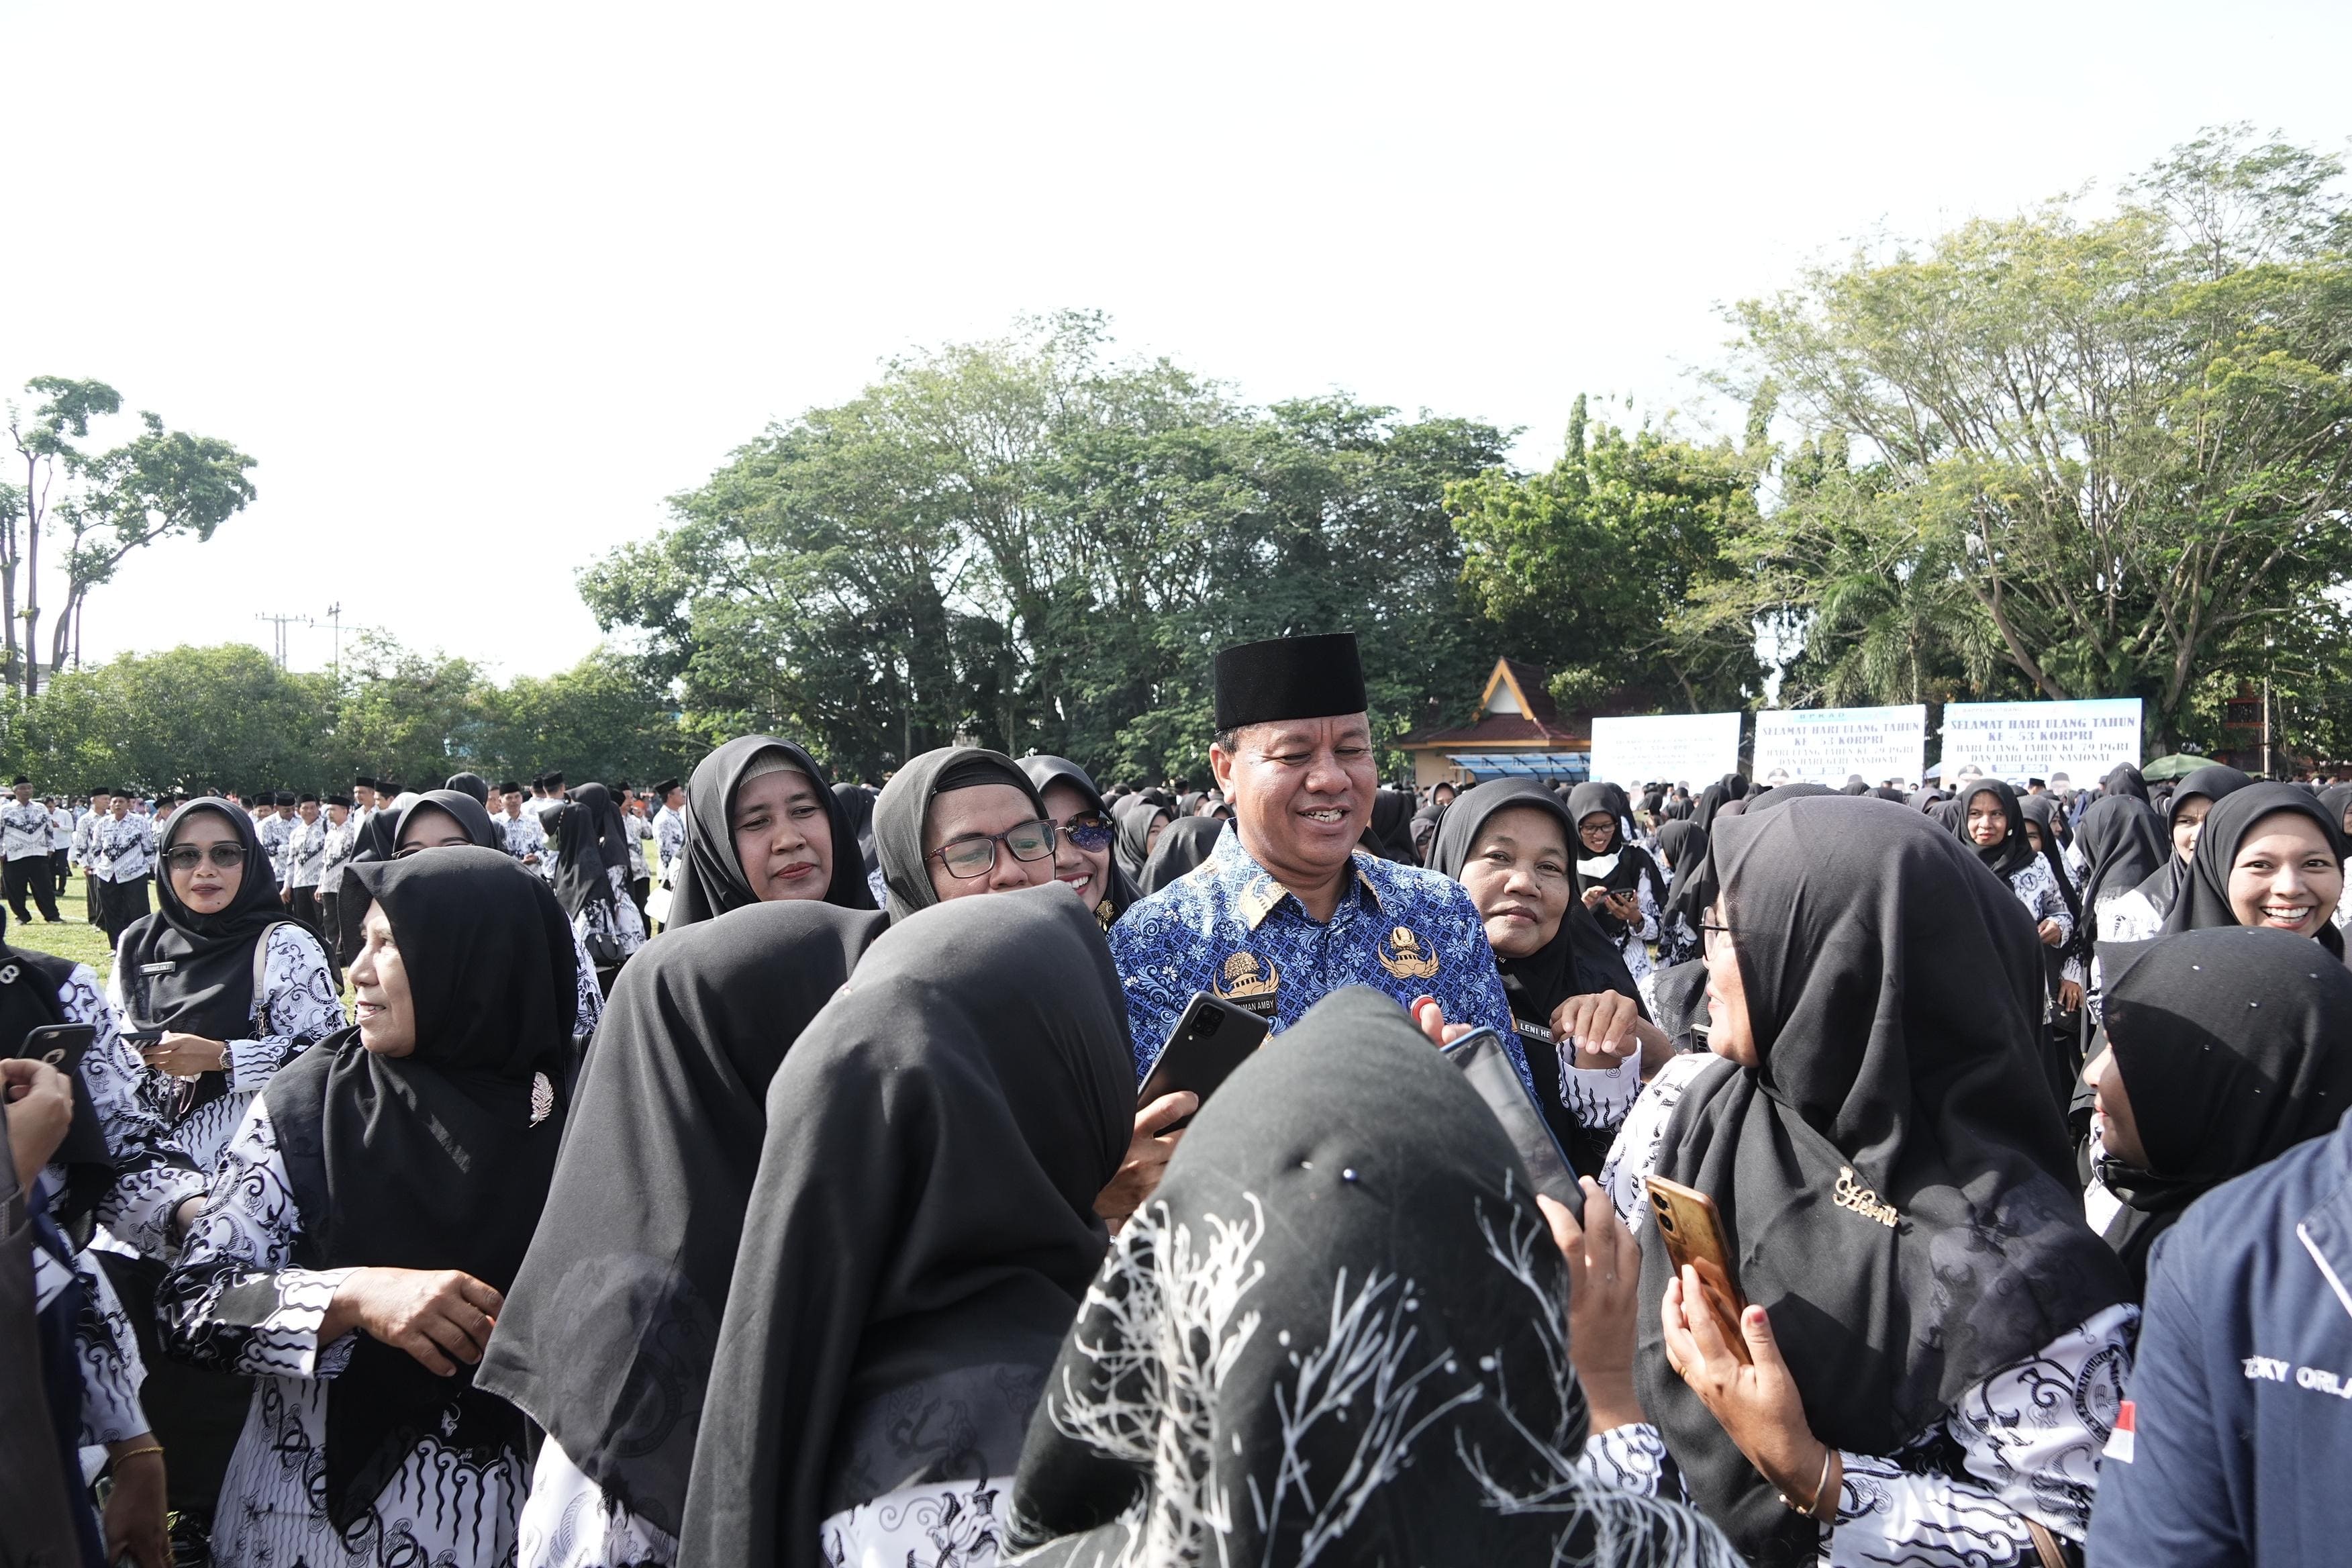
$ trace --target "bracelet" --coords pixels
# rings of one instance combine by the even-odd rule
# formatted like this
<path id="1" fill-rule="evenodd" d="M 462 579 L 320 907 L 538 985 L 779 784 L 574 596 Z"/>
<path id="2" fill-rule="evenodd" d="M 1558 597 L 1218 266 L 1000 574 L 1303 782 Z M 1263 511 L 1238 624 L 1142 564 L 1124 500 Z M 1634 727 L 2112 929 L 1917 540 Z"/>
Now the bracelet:
<path id="1" fill-rule="evenodd" d="M 1777 1493 L 1780 1502 L 1790 1510 L 1821 1521 L 1821 1508 L 1828 1493 L 1832 1465 L 1837 1450 L 1824 1444 L 1824 1455 L 1813 1498 L 1810 1503 L 1801 1503 L 1788 1495 L 1785 1491 Z"/>
<path id="2" fill-rule="evenodd" d="M 160 1444 L 152 1444 L 133 1449 L 128 1452 L 111 1457 L 111 1462 L 118 1465 L 124 1461 L 152 1454 L 160 1457 L 164 1456 L 165 1448 Z"/>

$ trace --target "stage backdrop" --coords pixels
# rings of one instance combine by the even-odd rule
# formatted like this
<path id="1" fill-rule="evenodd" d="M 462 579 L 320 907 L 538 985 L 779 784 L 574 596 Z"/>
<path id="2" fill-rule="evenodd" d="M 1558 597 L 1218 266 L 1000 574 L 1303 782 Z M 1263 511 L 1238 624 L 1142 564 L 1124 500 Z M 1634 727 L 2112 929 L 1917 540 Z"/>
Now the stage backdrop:
<path id="1" fill-rule="evenodd" d="M 1808 710 L 1769 710 L 1758 711 L 1752 773 L 1758 782 L 1770 784 L 1801 782 L 1842 785 L 1856 773 L 1874 787 L 1892 781 L 1910 787 L 1923 778 L 1927 711 L 1924 704 L 1904 706 Z"/>
<path id="2" fill-rule="evenodd" d="M 1631 787 L 1650 782 L 1687 783 L 1695 792 L 1738 768 L 1740 712 L 1605 718 L 1593 719 L 1590 773 L 1591 778 Z"/>
<path id="3" fill-rule="evenodd" d="M 2067 774 L 2075 787 L 2090 787 L 2118 763 L 2141 762 L 2142 702 L 2137 699 L 1946 705 L 1942 714 L 1941 779 L 1947 787 L 1972 768 L 1982 775 L 2014 780 Z"/>

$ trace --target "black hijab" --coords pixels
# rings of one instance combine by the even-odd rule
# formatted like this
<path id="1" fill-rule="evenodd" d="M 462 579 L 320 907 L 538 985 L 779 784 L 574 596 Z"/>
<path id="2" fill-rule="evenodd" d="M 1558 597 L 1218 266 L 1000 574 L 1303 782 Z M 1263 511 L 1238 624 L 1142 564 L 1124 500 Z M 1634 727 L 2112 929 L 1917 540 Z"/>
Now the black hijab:
<path id="1" fill-rule="evenodd" d="M 2148 1160 L 2147 1170 L 2134 1170 L 2111 1157 L 2100 1163 L 2101 1179 L 2126 1205 L 2105 1233 L 2143 1289 L 2149 1247 L 2197 1197 L 2304 1141 L 2331 1132 L 2352 1105 L 2352 973 L 2293 932 L 2231 928 L 2195 931 L 2147 942 L 2108 988 L 2104 1027 Z"/>
<path id="2" fill-rule="evenodd" d="M 2028 795 L 2016 800 L 2023 819 L 2038 827 L 2042 846 L 2041 853 L 2059 888 L 2075 924 L 2078 942 L 2082 933 L 2082 907 L 2063 858 L 2058 823 L 2057 803 L 2050 796 Z"/>
<path id="3" fill-rule="evenodd" d="M 1444 805 L 1433 802 L 1417 808 L 1408 826 L 1407 831 L 1414 848 L 1416 864 L 1427 864 L 1426 857 L 1448 806 Z"/>
<path id="4" fill-rule="evenodd" d="M 1374 842 L 1367 847 L 1384 858 L 1405 864 L 1417 864 L 1409 830 L 1415 809 L 1411 796 L 1385 787 L 1375 792 L 1367 829 Z"/>
<path id="5" fill-rule="evenodd" d="M 1123 804 L 1117 813 L 1116 862 L 1127 875 L 1140 881 L 1151 850 L 1150 828 L 1157 817 L 1170 813 L 1149 796 Z M 1170 826 L 1177 820 L 1188 820 L 1171 816 Z"/>
<path id="6" fill-rule="evenodd" d="M 540 1223 L 475 1382 L 511 1402 L 540 1425 L 603 1491 L 674 1538 L 681 1531 L 697 1426 L 765 1133 L 767 1089 L 783 1056 L 848 978 L 860 955 L 887 924 L 880 913 L 799 900 L 753 904 L 667 934 L 623 970 L 608 1004 Z"/>
<path id="7" fill-rule="evenodd" d="M 1723 805 L 1733 797 L 1721 782 L 1707 784 L 1702 791 L 1691 819 L 1702 831 L 1711 831 L 1715 816 Z"/>
<path id="8" fill-rule="evenodd" d="M 703 758 L 688 778 L 685 847 L 672 877 L 672 897 L 666 931 L 760 902 L 743 872 L 731 831 L 731 808 L 748 771 L 764 759 L 779 758 L 807 776 L 825 812 L 831 847 L 831 874 L 822 901 L 848 910 L 872 910 L 875 906 L 853 826 L 840 792 L 825 787 L 813 758 L 803 748 L 771 735 L 751 735 L 731 739 Z"/>
<path id="9" fill-rule="evenodd" d="M 352 869 L 383 910 L 412 986 L 418 1041 L 413 1055 L 392 1059 L 367 1051 L 356 1026 L 327 1037 L 275 1075 L 263 1091 L 301 1220 L 296 1261 L 312 1269 L 365 1267 L 460 1270 L 502 1291 L 512 1283 L 541 1214 L 562 1137 L 563 1112 L 554 1089 L 567 1068 L 576 987 L 572 932 L 544 884 L 504 854 L 467 845 Z M 521 1442 L 522 1420 L 509 1404 L 473 1389 L 470 1366 L 442 1378 L 392 1345 L 361 1335 L 346 1368 L 329 1386 L 323 1480 L 325 1509 L 340 1530 L 363 1515 L 422 1436 L 435 1435 L 456 1449 L 489 1457 Z"/>
<path id="10" fill-rule="evenodd" d="M 421 811 L 428 809 L 438 811 L 453 818 L 473 846 L 505 851 L 505 837 L 481 802 L 464 791 L 452 788 L 430 791 L 414 799 L 404 808 L 392 815 L 390 859 L 399 854 L 401 835 Z"/>
<path id="11" fill-rule="evenodd" d="M 1578 897 L 1595 886 L 1613 891 L 1633 889 L 1645 879 L 1651 885 L 1653 904 L 1663 905 L 1667 895 L 1664 880 L 1647 850 L 1627 841 L 1623 820 L 1616 809 L 1622 794 L 1605 783 L 1589 783 L 1576 786 L 1570 794 L 1566 808 L 1570 820 L 1569 849 L 1573 861 L 1573 890 Z M 1598 852 L 1591 850 L 1574 828 L 1586 816 L 1608 814 L 1612 824 L 1609 843 Z M 1605 870 L 1587 872 L 1586 865 L 1614 856 L 1614 864 Z"/>
<path id="12" fill-rule="evenodd" d="M 2203 823 L 2179 897 L 2173 904 L 2161 930 L 2168 934 L 2239 925 L 2228 896 L 2229 874 L 2245 839 L 2260 820 L 2281 812 L 2299 816 L 2320 826 L 2341 868 L 2345 859 L 2344 836 L 2317 800 L 2290 784 L 2255 782 L 2218 801 Z M 2316 940 L 2339 960 L 2345 952 L 2344 933 L 2330 921 L 2323 921 Z"/>
<path id="13" fill-rule="evenodd" d="M 888 895 L 888 911 L 894 921 L 940 902 L 929 876 L 922 844 L 929 805 L 938 795 L 981 784 L 1003 784 L 1026 793 L 1040 820 L 1046 816 L 1038 791 L 1017 764 L 999 752 L 975 747 L 947 747 L 919 754 L 893 774 L 875 804 L 875 832 L 877 855 Z"/>
<path id="14" fill-rule="evenodd" d="M 1707 910 L 1715 904 L 1720 890 L 1712 834 L 1706 837 L 1706 851 L 1689 867 L 1679 870 L 1661 918 L 1661 931 L 1669 931 L 1676 920 L 1693 938 L 1697 935 Z M 1776 809 L 1800 799 L 1828 797 L 1835 794 L 1825 785 L 1804 781 L 1766 792 L 1752 803 L 1758 814 Z M 1734 821 L 1746 815 L 1747 801 L 1741 801 L 1740 810 L 1719 816 L 1719 822 Z"/>
<path id="15" fill-rule="evenodd" d="M 2149 805 L 2133 796 L 2101 795 L 2085 809 L 2076 832 L 2076 841 L 2088 868 L 2081 902 L 2095 929 L 2100 900 L 2130 889 L 2161 868 L 2163 860 L 2173 856 L 2158 819 Z"/>
<path id="16" fill-rule="evenodd" d="M 1590 1418 L 1569 1360 L 1564 1268 L 1515 1152 L 1472 1089 L 1385 996 L 1353 986 L 1320 1001 L 1271 1049 L 1255 1055 L 1196 1120 L 1153 1199 L 1124 1228 L 1064 1344 L 1020 1458 L 1008 1544 L 1051 1568 L 1119 1563 L 1296 1564 L 1317 1555 L 1328 1563 L 1596 1563 L 1731 1568 L 1729 1548 L 1690 1510 L 1591 1479 L 1578 1463 Z"/>
<path id="17" fill-rule="evenodd" d="M 866 785 L 841 782 L 832 786 L 845 823 L 855 835 L 866 874 L 870 878 L 878 868 L 873 828 L 876 792 Z"/>
<path id="18" fill-rule="evenodd" d="M 2332 820 L 2338 825 L 2339 835 L 2343 834 L 2347 812 L 2352 812 L 2352 783 L 2330 786 L 2318 792 L 2316 797 Z"/>
<path id="19" fill-rule="evenodd" d="M 1634 998 L 1644 1018 L 1650 1016 L 1622 955 L 1579 898 L 1570 894 L 1553 938 L 1535 952 L 1520 957 L 1496 956 L 1497 966 L 1546 1121 L 1580 1174 L 1598 1174 L 1608 1152 L 1608 1139 L 1590 1133 L 1565 1103 L 1561 1087 L 1566 1067 L 1550 1023 L 1555 1010 L 1570 996 L 1612 991 Z M 1489 818 L 1505 809 L 1529 808 L 1546 812 L 1560 828 L 1572 863 L 1576 843 L 1573 821 L 1556 795 L 1530 778 L 1502 778 L 1477 784 L 1456 799 L 1435 842 L 1431 867 L 1458 882 Z"/>
<path id="20" fill-rule="evenodd" d="M 558 858 L 553 881 L 554 892 L 567 915 L 575 918 L 593 901 L 614 905 L 616 897 L 608 871 L 617 867 L 626 879 L 633 868 L 631 846 L 610 793 L 603 784 L 592 782 L 577 786 L 557 814 Z"/>
<path id="21" fill-rule="evenodd" d="M 1189 817 L 1177 820 L 1165 828 L 1146 864 L 1140 883 L 1142 896 L 1153 894 L 1199 867 L 1212 853 L 1218 839 L 1230 826 L 1230 819 L 1213 817 Z"/>
<path id="22" fill-rule="evenodd" d="M 2129 763 L 2119 763 L 2105 775 L 2102 782 L 2102 790 L 2108 795 L 2129 795 L 2146 803 L 2149 802 L 2148 788 L 2138 767 Z"/>
<path id="23" fill-rule="evenodd" d="M 1693 1079 L 1664 1131 L 1656 1173 L 1708 1193 L 1719 1207 L 1748 1300 L 1767 1309 L 1814 1432 L 1832 1446 L 1872 1455 L 1895 1452 L 1991 1371 L 2032 1353 L 2128 1293 L 2124 1270 L 2084 1222 L 2059 1108 L 2041 1082 L 2042 966 L 2032 924 L 2008 891 L 1979 874 L 1967 847 L 1905 808 L 1868 798 L 1795 799 L 1721 825 L 1713 847 L 1761 1064 L 1752 1070 L 1725 1061 Z M 1819 1551 L 1820 1525 L 1788 1511 L 1688 1386 L 1665 1367 L 1659 1309 L 1672 1269 L 1654 1223 L 1643 1229 L 1638 1392 L 1701 1504 L 1753 1562 L 1809 1564 Z M 1843 1183 L 1894 1208 L 1894 1226 L 1832 1200 Z"/>
<path id="24" fill-rule="evenodd" d="M 465 771 L 452 775 L 445 781 L 444 790 L 461 793 L 487 809 L 489 792 L 488 782 L 479 774 L 469 771 Z"/>
<path id="25" fill-rule="evenodd" d="M 2203 798 L 2209 800 L 2209 813 L 2224 799 L 2252 784 L 2252 778 L 2240 770 L 2222 764 L 2212 764 L 2184 776 L 2162 808 L 2165 853 L 2162 865 L 2138 884 L 2137 889 L 2159 915 L 2168 915 L 2179 900 L 2189 876 L 2191 861 L 2179 856 L 2171 837 L 2181 810 L 2191 799 Z"/>
<path id="26" fill-rule="evenodd" d="M 1656 844 L 1669 871 L 1678 879 L 1687 875 L 1706 855 L 1708 843 L 1707 834 L 1695 823 L 1685 820 L 1669 820 L 1661 825 L 1657 832 Z"/>
<path id="27" fill-rule="evenodd" d="M 679 1560 L 710 1568 L 818 1568 L 823 1519 L 908 1483 L 1009 1474 L 1037 1393 L 1103 1255 L 1107 1234 L 1092 1205 L 1124 1158 L 1134 1113 L 1133 1066 L 1120 982 L 1094 917 L 1059 886 L 950 900 L 897 920 L 778 1068 L 768 1090 L 766 1140 L 750 1200 L 695 1450 Z"/>
<path id="28" fill-rule="evenodd" d="M 115 956 L 128 1022 L 134 1030 L 178 1030 L 224 1041 L 246 1036 L 253 1017 L 256 945 L 271 927 L 287 921 L 273 868 L 248 814 L 223 798 L 206 795 L 176 812 L 158 845 L 159 872 L 153 879 L 158 909 L 124 930 Z M 193 912 L 181 900 L 163 859 L 185 826 L 206 812 L 230 826 L 246 853 L 241 884 L 226 909 L 209 916 Z M 198 1077 L 192 1106 L 225 1095 L 226 1074 L 206 1073 Z"/>
<path id="29" fill-rule="evenodd" d="M 1041 754 L 1022 758 L 1017 765 L 1030 781 L 1042 805 L 1046 789 L 1055 783 L 1066 784 L 1087 797 L 1094 811 L 1118 825 L 1088 772 L 1064 757 Z M 1109 886 L 1107 895 L 1096 907 L 1097 919 L 1108 930 L 1141 895 L 1136 879 L 1129 877 L 1115 851 L 1109 858 Z M 1179 821 L 1202 820 L 1188 816 Z"/>
<path id="30" fill-rule="evenodd" d="M 1950 820 L 1958 836 L 1993 873 L 2008 883 L 2036 857 L 2024 831 L 2024 816 L 2017 795 L 2005 781 L 1996 778 L 1981 778 L 1962 787 L 1951 804 Z M 1970 835 L 1969 817 L 1975 796 L 1989 793 L 1994 795 L 2002 808 L 2007 829 L 2003 837 L 1992 846 L 1979 846 Z"/>

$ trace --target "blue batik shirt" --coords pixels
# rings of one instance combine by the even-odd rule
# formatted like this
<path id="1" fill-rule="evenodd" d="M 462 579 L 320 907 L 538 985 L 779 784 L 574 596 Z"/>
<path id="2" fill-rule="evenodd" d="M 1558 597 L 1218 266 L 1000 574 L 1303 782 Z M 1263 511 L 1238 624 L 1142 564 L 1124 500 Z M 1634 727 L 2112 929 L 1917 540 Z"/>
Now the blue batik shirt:
<path id="1" fill-rule="evenodd" d="M 1328 994 L 1349 985 L 1367 985 L 1406 1004 L 1425 994 L 1440 1003 L 1447 1021 L 1493 1027 L 1525 1079 L 1528 1071 L 1493 951 L 1465 889 L 1439 874 L 1359 852 L 1353 856 L 1354 884 L 1328 922 L 1319 922 L 1243 847 L 1239 833 L 1227 832 L 1199 868 L 1130 907 L 1108 933 L 1112 952 L 1123 983 L 1140 1082 L 1194 994 L 1204 990 L 1265 1017 L 1279 1033 Z"/>

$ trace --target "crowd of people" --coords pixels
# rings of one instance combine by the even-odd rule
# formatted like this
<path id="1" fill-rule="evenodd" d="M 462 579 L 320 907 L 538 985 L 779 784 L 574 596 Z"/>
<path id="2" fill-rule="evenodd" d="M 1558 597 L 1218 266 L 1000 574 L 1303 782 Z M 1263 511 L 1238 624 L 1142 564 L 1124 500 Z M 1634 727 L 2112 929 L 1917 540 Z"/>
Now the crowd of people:
<path id="1" fill-rule="evenodd" d="M 24 1563 L 392 1568 L 987 1568 L 987 1564 L 2141 1564 L 2327 1563 L 2352 1534 L 2352 1489 L 2333 1483 L 2352 1419 L 2352 984 L 2342 893 L 2352 794 L 2210 767 L 2155 788 L 2126 765 L 2100 784 L 1958 776 L 1948 792 L 1745 780 L 1381 787 L 1354 638 L 1337 633 L 1223 649 L 1204 787 L 1103 787 L 1075 762 L 953 745 L 910 759 L 878 789 L 838 781 L 788 738 L 744 735 L 649 791 L 562 779 L 157 799 L 100 791 L 79 816 L 21 781 L 1 817 L 11 914 L 48 920 L 74 868 L 114 949 L 110 975 L 15 944 L 0 954 L 6 1221 L 0 1243 L 0 1536 Z M 1203 994 L 1272 1031 L 1215 1093 L 1138 1091 Z M 1524 1139 L 1456 1064 L 1488 1037 L 1567 1174 L 1542 1191 Z M 1725 1254 L 1704 1270 L 1654 1200 L 1687 1188 L 1713 1205 Z"/>

